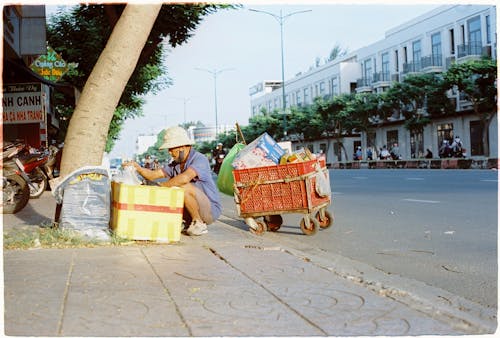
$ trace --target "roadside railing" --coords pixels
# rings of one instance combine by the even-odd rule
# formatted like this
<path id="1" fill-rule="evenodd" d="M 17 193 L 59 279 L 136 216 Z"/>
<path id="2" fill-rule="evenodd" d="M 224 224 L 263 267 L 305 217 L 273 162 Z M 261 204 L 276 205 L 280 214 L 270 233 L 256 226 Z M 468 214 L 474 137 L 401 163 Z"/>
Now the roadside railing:
<path id="1" fill-rule="evenodd" d="M 345 161 L 332 163 L 328 163 L 327 166 L 334 169 L 358 169 L 362 168 L 377 169 L 499 169 L 499 159 L 495 158 L 448 158 L 446 159 L 419 159 L 397 160 L 381 160 L 359 161 Z"/>

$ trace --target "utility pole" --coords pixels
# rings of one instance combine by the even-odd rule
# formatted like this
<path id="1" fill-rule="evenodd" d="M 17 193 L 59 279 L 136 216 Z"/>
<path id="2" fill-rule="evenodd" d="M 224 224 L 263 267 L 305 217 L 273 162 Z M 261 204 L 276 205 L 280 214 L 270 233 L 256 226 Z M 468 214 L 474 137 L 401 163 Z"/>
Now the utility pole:
<path id="1" fill-rule="evenodd" d="M 282 86 L 282 107 L 284 119 L 283 121 L 284 131 L 284 136 L 286 139 L 287 133 L 286 110 L 286 99 L 285 82 L 284 59 L 284 23 L 286 19 L 292 16 L 301 13 L 310 12 L 313 10 L 306 10 L 298 11 L 283 15 L 282 10 L 280 10 L 279 16 L 273 13 L 265 11 L 253 9 L 248 9 L 251 11 L 266 14 L 272 16 L 280 25 L 280 31 L 281 53 L 281 64 Z"/>

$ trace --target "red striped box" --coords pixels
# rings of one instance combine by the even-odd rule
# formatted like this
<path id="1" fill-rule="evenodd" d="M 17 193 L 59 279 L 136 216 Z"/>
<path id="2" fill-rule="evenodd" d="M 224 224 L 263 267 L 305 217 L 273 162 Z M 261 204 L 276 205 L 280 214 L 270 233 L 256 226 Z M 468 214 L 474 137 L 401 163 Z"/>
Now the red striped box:
<path id="1" fill-rule="evenodd" d="M 112 182 L 112 201 L 111 228 L 117 236 L 134 240 L 147 240 L 159 242 L 179 242 L 181 233 L 184 199 L 184 190 L 181 188 L 170 188 L 153 186 L 133 185 Z"/>

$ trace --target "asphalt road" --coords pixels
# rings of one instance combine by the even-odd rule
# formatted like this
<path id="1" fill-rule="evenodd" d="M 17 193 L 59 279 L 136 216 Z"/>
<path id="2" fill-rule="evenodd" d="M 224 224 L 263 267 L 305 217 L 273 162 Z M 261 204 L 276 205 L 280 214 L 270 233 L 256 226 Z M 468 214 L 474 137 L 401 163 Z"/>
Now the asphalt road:
<path id="1" fill-rule="evenodd" d="M 302 235 L 299 225 L 301 214 L 284 214 L 284 224 L 278 232 L 263 234 L 286 241 L 316 248 L 368 264 L 387 273 L 417 280 L 448 291 L 485 306 L 496 307 L 497 301 L 498 173 L 492 170 L 380 170 L 361 169 L 357 170 L 329 170 L 334 198 L 329 210 L 334 213 L 334 225 L 311 236 Z M 225 213 L 234 218 L 234 211 L 227 207 Z"/>

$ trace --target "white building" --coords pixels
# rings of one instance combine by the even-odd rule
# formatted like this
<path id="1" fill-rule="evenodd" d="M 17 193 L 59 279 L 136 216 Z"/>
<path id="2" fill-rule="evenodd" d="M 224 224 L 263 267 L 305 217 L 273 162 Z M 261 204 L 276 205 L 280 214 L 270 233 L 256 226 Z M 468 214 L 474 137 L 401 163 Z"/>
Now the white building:
<path id="1" fill-rule="evenodd" d="M 496 33 L 496 7 L 488 5 L 443 5 L 406 23 L 387 31 L 383 39 L 309 71 L 299 74 L 285 83 L 286 107 L 307 105 L 312 103 L 315 97 L 330 98 L 339 94 L 368 92 L 379 93 L 388 89 L 394 82 L 403 80 L 405 76 L 412 73 L 445 72 L 452 63 L 481 58 L 483 54 L 497 59 Z M 459 134 L 470 156 L 483 156 L 480 135 L 478 117 L 471 114 L 459 114 L 433 120 L 425 128 L 422 134 L 414 135 L 404 128 L 402 120 L 388 121 L 368 134 L 364 133 L 358 137 L 341 140 L 348 154 L 341 153 L 332 140 L 318 140 L 307 145 L 314 152 L 322 151 L 326 153 L 328 162 L 351 159 L 356 147 L 379 149 L 384 145 L 390 146 L 398 142 L 402 158 L 420 158 L 427 147 L 436 154 L 443 139 Z M 263 85 L 260 90 L 251 89 L 251 116 L 259 115 L 264 108 L 267 112 L 282 108 L 282 96 L 281 85 L 270 88 Z M 490 157 L 498 157 L 497 117 L 491 124 L 489 134 Z M 459 95 L 454 94 L 457 112 L 470 108 L 465 101 L 461 101 Z M 303 145 L 295 145 L 296 149 Z"/>
<path id="2" fill-rule="evenodd" d="M 188 128 L 188 136 L 197 144 L 205 142 L 210 142 L 216 140 L 216 130 L 215 126 L 206 126 L 202 127 L 192 126 Z M 217 134 L 222 134 L 234 130 L 236 126 L 226 125 L 217 125 Z"/>

